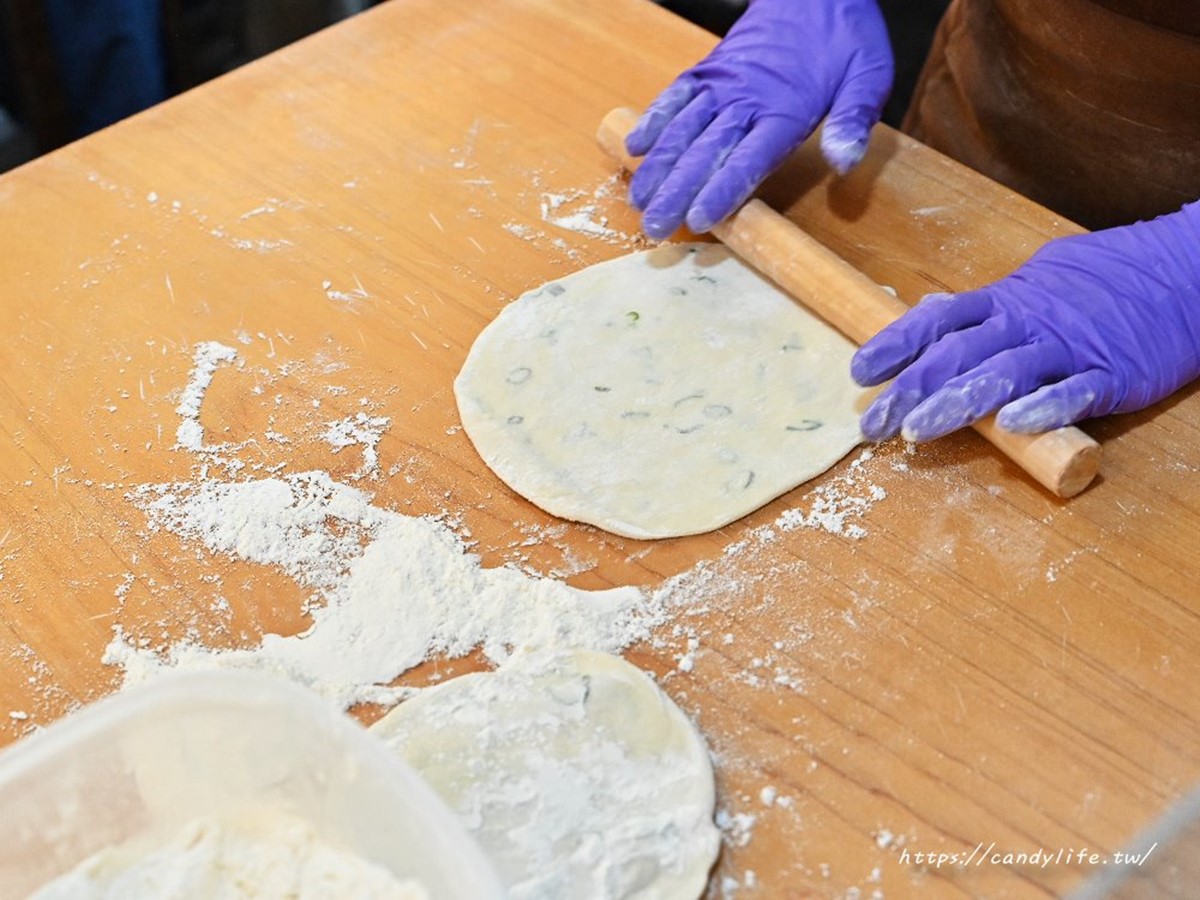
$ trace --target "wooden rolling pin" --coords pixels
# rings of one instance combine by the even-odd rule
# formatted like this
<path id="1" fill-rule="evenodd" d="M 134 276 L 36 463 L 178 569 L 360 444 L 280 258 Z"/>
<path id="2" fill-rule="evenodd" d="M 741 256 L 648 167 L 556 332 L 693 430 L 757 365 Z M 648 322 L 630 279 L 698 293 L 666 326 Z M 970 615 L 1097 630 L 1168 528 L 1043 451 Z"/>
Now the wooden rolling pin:
<path id="1" fill-rule="evenodd" d="M 750 200 L 711 232 L 730 249 L 856 343 L 862 344 L 905 312 L 909 307 L 757 198 Z M 1089 485 L 1099 470 L 1101 445 L 1075 427 L 1066 427 L 1033 436 L 1002 430 L 991 415 L 972 427 L 1052 493 L 1068 499 Z M 603 118 L 597 137 L 602 149 L 631 172 L 639 163 L 626 152 L 624 140 L 639 116 L 632 109 L 618 108 Z"/>

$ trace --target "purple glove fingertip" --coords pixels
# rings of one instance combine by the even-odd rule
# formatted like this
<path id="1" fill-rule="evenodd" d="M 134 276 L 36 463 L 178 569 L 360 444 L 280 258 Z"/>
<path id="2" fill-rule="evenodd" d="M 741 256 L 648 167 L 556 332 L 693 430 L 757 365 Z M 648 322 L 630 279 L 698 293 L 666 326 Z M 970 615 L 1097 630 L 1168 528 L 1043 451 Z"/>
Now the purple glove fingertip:
<path id="1" fill-rule="evenodd" d="M 746 126 L 736 107 L 720 113 L 708 122 L 702 131 L 678 157 L 673 168 L 667 175 L 644 210 L 643 227 L 651 237 L 665 237 L 680 227 L 693 209 L 702 185 L 708 183 L 746 136 Z M 707 115 L 707 106 L 703 98 L 697 98 L 677 121 L 693 115 L 692 110 L 697 109 Z M 711 223 L 697 230 L 708 230 Z M 648 159 L 653 158 L 657 150 Z"/>
<path id="2" fill-rule="evenodd" d="M 706 233 L 733 213 L 753 194 L 758 183 L 748 183 L 742 189 L 732 192 L 729 199 L 722 199 L 716 202 L 699 198 L 688 211 L 685 222 L 689 230 L 697 234 Z"/>
<path id="3" fill-rule="evenodd" d="M 687 210 L 693 199 L 689 182 L 680 176 L 678 170 L 669 175 L 667 179 L 657 190 L 644 210 L 642 217 L 642 226 L 645 233 L 654 240 L 665 240 L 683 225 Z"/>
<path id="4" fill-rule="evenodd" d="M 866 439 L 875 442 L 881 442 L 899 433 L 905 417 L 920 403 L 922 396 L 919 391 L 893 390 L 889 389 L 878 396 L 863 414 L 860 420 L 860 429 Z"/>
<path id="5" fill-rule="evenodd" d="M 971 405 L 967 396 L 961 391 L 939 391 L 920 404 L 904 419 L 900 432 L 904 440 L 915 443 L 931 440 L 950 433 L 975 421 L 971 416 Z"/>
<path id="6" fill-rule="evenodd" d="M 925 399 L 904 420 L 901 431 L 905 439 L 914 442 L 922 442 L 932 440 L 973 424 L 993 412 L 1009 400 L 1018 387 L 1012 379 L 985 369 L 952 381 Z"/>
<path id="7" fill-rule="evenodd" d="M 684 214 L 678 211 L 678 204 L 670 204 L 670 208 L 664 210 L 644 212 L 642 222 L 642 228 L 646 235 L 652 239 L 662 241 L 671 237 L 684 223 Z M 661 196 L 656 198 L 656 203 L 662 200 L 669 204 L 671 197 L 663 198 Z"/>
<path id="8" fill-rule="evenodd" d="M 659 194 L 668 190 L 667 185 L 673 182 L 678 192 L 680 180 L 691 179 L 686 162 L 693 145 L 712 123 L 715 111 L 710 98 L 698 94 L 671 119 L 656 140 L 655 144 L 633 175 L 630 184 L 630 201 L 635 208 L 644 211 L 650 209 L 659 202 Z M 676 226 L 681 223 L 686 210 L 687 203 L 678 211 Z M 690 191 L 687 204 L 697 187 L 683 186 Z"/>
<path id="9" fill-rule="evenodd" d="M 887 380 L 911 361 L 914 355 L 910 350 L 904 347 L 888 343 L 876 342 L 872 339 L 857 350 L 852 357 L 850 364 L 850 374 L 854 381 L 862 387 L 871 387 L 882 383 Z"/>
<path id="10" fill-rule="evenodd" d="M 1040 433 L 1076 423 L 1092 416 L 1094 411 L 1112 403 L 1107 397 L 1106 383 L 1109 377 L 1103 372 L 1092 370 L 1043 387 L 1004 406 L 997 415 L 997 423 L 1004 429 L 1018 433 Z"/>
<path id="11" fill-rule="evenodd" d="M 733 213 L 747 200 L 762 181 L 797 146 L 792 122 L 771 116 L 751 122 L 750 117 L 739 111 L 733 115 L 741 131 L 736 142 L 729 142 L 707 182 L 697 195 L 687 215 L 688 228 L 698 233 L 707 231 Z"/>
<path id="12" fill-rule="evenodd" d="M 869 132 L 864 133 L 852 127 L 848 128 L 840 123 L 827 123 L 821 131 L 820 144 L 822 154 L 831 167 L 840 175 L 845 175 L 861 161 L 867 151 Z"/>
<path id="13" fill-rule="evenodd" d="M 645 111 L 625 138 L 626 150 L 633 156 L 643 156 L 648 152 L 658 139 L 664 129 L 682 109 L 688 105 L 696 94 L 696 87 L 690 79 L 682 76 L 664 90 Z"/>
<path id="14" fill-rule="evenodd" d="M 851 56 L 846 76 L 836 93 L 821 133 L 820 145 L 824 158 L 840 175 L 844 175 L 861 161 L 865 154 L 872 128 L 879 120 L 883 106 L 891 91 L 894 77 L 894 63 L 886 41 L 886 27 L 876 6 L 847 7 L 846 15 L 856 19 L 856 29 L 864 34 L 884 33 L 883 41 L 867 41 Z"/>
<path id="15" fill-rule="evenodd" d="M 946 334 L 982 323 L 988 319 L 992 305 L 990 299 L 983 290 L 956 295 L 944 293 L 928 294 L 916 305 L 861 346 L 851 360 L 851 375 L 859 385 L 873 386 L 895 376 Z"/>

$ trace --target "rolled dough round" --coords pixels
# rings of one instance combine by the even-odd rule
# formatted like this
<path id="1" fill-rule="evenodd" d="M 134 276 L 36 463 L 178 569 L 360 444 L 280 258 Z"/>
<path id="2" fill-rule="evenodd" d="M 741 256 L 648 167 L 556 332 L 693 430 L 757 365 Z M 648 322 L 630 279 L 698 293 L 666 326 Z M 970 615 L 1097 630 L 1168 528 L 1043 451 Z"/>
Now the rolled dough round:
<path id="1" fill-rule="evenodd" d="M 712 767 L 702 738 L 687 718 L 643 672 L 618 657 L 587 651 L 537 651 L 518 654 L 493 672 L 466 675 L 428 689 L 399 706 L 371 728 L 425 778 L 459 816 L 489 856 L 513 900 L 555 900 L 567 897 L 692 900 L 701 895 L 719 848 L 719 833 L 713 822 L 715 797 Z"/>
<path id="2" fill-rule="evenodd" d="M 454 385 L 463 427 L 488 466 L 510 487 L 548 512 L 634 538 L 662 538 L 710 531 L 735 520 L 829 468 L 861 440 L 856 405 L 862 392 L 848 375 L 852 344 L 718 244 L 668 245 L 598 264 L 526 293 L 508 307 L 478 336 Z"/>

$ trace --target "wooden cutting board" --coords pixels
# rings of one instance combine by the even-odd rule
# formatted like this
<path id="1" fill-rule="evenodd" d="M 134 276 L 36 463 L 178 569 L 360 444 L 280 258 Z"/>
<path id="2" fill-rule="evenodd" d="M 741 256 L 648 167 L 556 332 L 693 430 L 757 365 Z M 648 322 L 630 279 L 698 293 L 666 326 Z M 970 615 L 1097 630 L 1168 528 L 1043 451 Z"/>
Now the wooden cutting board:
<path id="1" fill-rule="evenodd" d="M 718 533 L 648 545 L 553 520 L 510 492 L 485 469 L 460 428 L 449 387 L 474 337 L 515 295 L 548 279 L 644 246 L 615 168 L 593 142 L 599 118 L 616 105 L 643 107 L 679 70 L 705 53 L 714 40 L 646 0 L 491 0 L 395 0 L 0 178 L 0 304 L 7 330 L 0 351 L 0 740 L 8 741 L 116 688 L 120 673 L 100 662 L 115 625 L 153 645 L 194 631 L 235 646 L 304 628 L 303 589 L 281 572 L 202 553 L 167 532 L 150 533 L 130 491 L 198 475 L 196 456 L 173 447 L 196 343 L 213 340 L 237 347 L 241 364 L 220 369 L 205 394 L 199 421 L 250 472 L 322 470 L 352 482 L 364 458 L 315 438 L 317 424 L 366 411 L 392 420 L 380 443 L 374 502 L 402 512 L 442 514 L 471 536 L 485 566 L 509 562 L 589 588 L 691 579 L 675 620 L 630 653 L 695 718 L 716 754 L 726 844 L 711 894 L 780 897 L 1015 897 L 1056 895 L 1093 872 L 1094 864 L 934 866 L 922 854 L 1074 848 L 1109 853 L 1200 778 L 1200 604 L 1195 587 L 1200 530 L 1200 405 L 1191 388 L 1146 412 L 1087 425 L 1106 450 L 1101 481 L 1069 503 L 1051 497 L 970 432 L 912 452 L 897 442 L 851 456 L 831 472 Z M 856 267 L 912 303 L 929 289 L 965 289 L 1004 275 L 1047 239 L 1079 229 L 882 126 L 862 167 L 833 180 L 810 145 L 766 186 L 762 197 Z M 411 683 L 480 663 L 432 663 L 408 676 Z"/>

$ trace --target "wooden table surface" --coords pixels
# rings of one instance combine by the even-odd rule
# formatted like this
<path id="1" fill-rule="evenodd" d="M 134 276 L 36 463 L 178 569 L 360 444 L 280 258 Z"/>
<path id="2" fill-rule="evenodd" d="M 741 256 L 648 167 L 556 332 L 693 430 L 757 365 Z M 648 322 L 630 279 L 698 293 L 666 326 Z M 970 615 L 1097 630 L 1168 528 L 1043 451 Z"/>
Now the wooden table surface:
<path id="1" fill-rule="evenodd" d="M 323 470 L 349 481 L 363 459 L 312 437 L 315 403 L 325 421 L 367 410 L 392 420 L 380 443 L 375 503 L 407 513 L 442 513 L 471 534 L 486 566 L 512 561 L 587 588 L 629 583 L 653 588 L 689 572 L 698 595 L 652 643 L 628 651 L 696 719 L 716 755 L 726 841 L 710 894 L 777 897 L 1032 897 L 1059 895 L 1096 869 L 1092 864 L 931 866 L 918 852 L 1115 850 L 1200 779 L 1200 563 L 1200 400 L 1189 390 L 1147 412 L 1088 424 L 1105 449 L 1101 480 L 1069 503 L 1051 498 L 971 432 L 914 451 L 897 442 L 854 453 L 829 473 L 715 534 L 646 544 L 555 521 L 506 489 L 482 464 L 459 427 L 450 385 L 475 335 L 510 300 L 539 283 L 643 246 L 621 182 L 592 139 L 600 117 L 615 105 L 642 106 L 715 39 L 644 0 L 395 0 L 0 178 L 0 301 L 6 328 L 0 351 L 0 738 L 4 743 L 116 688 L 120 673 L 100 662 L 115 625 L 152 643 L 197 629 L 219 591 L 232 608 L 230 632 L 251 645 L 262 632 L 302 629 L 301 589 L 281 572 L 203 555 L 171 534 L 150 534 L 129 490 L 197 475 L 197 456 L 173 447 L 180 399 L 199 341 L 235 345 L 244 365 L 219 370 L 203 401 L 206 432 L 237 443 L 247 472 Z M 863 167 L 835 182 L 809 146 L 763 192 L 817 238 L 910 302 L 931 288 L 964 289 L 1003 275 L 1045 240 L 1075 227 L 883 127 Z M 786 513 L 808 525 L 773 526 Z"/>

